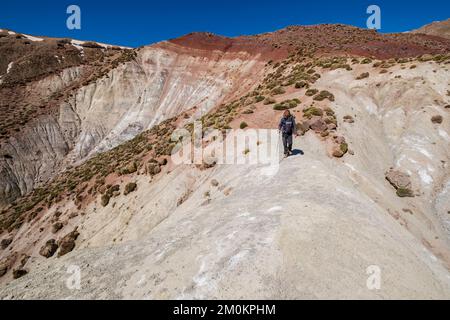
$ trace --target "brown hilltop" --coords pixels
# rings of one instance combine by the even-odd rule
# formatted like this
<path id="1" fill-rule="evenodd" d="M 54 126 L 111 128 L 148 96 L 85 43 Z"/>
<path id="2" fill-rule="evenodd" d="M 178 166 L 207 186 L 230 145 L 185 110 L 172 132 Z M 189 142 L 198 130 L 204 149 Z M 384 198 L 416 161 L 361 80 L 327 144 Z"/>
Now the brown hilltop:
<path id="1" fill-rule="evenodd" d="M 437 21 L 430 24 L 424 26 L 417 30 L 411 32 L 419 34 L 423 34 L 450 39 L 450 18 L 444 21 Z"/>
<path id="2" fill-rule="evenodd" d="M 339 24 L 325 24 L 310 26 L 290 26 L 279 31 L 250 36 L 242 36 L 231 38 L 203 32 L 188 34 L 179 38 L 168 41 L 184 47 L 206 50 L 217 50 L 227 52 L 233 52 L 246 51 L 252 53 L 258 53 L 267 58 L 284 58 L 291 53 L 301 51 L 308 54 L 335 54 L 339 53 L 366 56 L 383 59 L 419 56 L 427 53 L 436 54 L 450 51 L 450 41 L 437 37 L 419 34 L 382 34 L 375 31 Z"/>

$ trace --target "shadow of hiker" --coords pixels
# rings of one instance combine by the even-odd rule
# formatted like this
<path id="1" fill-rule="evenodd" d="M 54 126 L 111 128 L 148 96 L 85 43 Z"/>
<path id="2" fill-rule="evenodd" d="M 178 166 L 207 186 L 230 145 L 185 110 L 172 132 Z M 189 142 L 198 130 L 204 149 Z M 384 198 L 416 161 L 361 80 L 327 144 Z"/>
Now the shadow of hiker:
<path id="1" fill-rule="evenodd" d="M 294 149 L 292 152 L 292 156 L 300 155 L 304 155 L 304 152 L 302 150 L 298 149 Z"/>

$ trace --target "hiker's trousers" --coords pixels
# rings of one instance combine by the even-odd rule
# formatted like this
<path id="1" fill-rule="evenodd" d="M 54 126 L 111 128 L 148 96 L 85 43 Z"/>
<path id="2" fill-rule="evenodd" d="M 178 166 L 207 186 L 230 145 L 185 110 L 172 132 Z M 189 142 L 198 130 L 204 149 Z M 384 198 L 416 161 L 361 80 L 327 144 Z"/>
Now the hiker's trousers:
<path id="1" fill-rule="evenodd" d="M 291 133 L 291 135 L 284 133 L 283 132 L 282 137 L 284 150 L 284 154 L 289 154 L 287 153 L 292 152 L 293 139 L 293 135 Z"/>

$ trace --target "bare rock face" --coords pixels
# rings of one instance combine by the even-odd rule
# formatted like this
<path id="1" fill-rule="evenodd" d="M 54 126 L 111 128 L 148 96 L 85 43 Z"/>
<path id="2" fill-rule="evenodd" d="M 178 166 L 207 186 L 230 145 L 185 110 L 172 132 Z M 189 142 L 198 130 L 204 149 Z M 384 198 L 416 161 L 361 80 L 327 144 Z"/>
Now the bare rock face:
<path id="1" fill-rule="evenodd" d="M 43 256 L 44 257 L 49 258 L 53 256 L 56 252 L 58 248 L 58 245 L 54 239 L 50 239 L 52 240 L 48 240 L 44 246 L 40 249 L 39 254 Z"/>
<path id="2" fill-rule="evenodd" d="M 72 251 L 75 247 L 75 242 L 79 235 L 80 235 L 76 228 L 75 230 L 63 237 L 58 243 L 60 248 L 58 253 L 58 257 L 59 257 L 63 256 Z"/>

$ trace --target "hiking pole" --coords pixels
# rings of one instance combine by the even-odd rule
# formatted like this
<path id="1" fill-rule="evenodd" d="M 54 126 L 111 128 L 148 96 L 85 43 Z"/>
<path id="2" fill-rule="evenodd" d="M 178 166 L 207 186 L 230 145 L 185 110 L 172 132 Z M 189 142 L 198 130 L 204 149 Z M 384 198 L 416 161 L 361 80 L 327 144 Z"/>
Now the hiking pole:
<path id="1" fill-rule="evenodd" d="M 280 148 L 281 131 L 279 129 L 278 131 L 277 146 L 276 148 L 277 152 L 277 154 L 280 160 L 280 151 L 279 146 Z"/>

